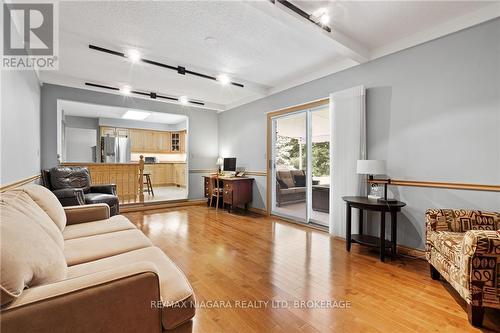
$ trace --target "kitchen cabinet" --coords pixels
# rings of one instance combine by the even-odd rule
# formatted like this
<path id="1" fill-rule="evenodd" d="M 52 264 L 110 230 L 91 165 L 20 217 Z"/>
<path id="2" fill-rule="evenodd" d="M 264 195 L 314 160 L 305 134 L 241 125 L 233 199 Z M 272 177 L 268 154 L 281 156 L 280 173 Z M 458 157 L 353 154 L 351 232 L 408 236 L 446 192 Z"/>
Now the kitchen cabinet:
<path id="1" fill-rule="evenodd" d="M 185 173 L 186 163 L 157 163 L 153 164 L 144 164 L 144 172 L 150 173 L 151 181 L 153 186 L 161 186 L 172 185 L 185 186 L 186 182 L 185 179 L 186 171 Z"/>
<path id="2" fill-rule="evenodd" d="M 131 149 L 132 152 L 143 152 L 144 150 L 144 137 L 142 133 L 142 130 L 134 129 L 130 129 L 129 132 L 130 135 Z"/>
<path id="3" fill-rule="evenodd" d="M 171 137 L 170 132 L 159 132 L 161 133 L 161 137 L 160 150 L 162 153 L 167 153 L 171 151 Z"/>
<path id="4" fill-rule="evenodd" d="M 171 132 L 171 151 L 174 152 L 180 152 L 180 133 L 178 132 Z"/>
<path id="5" fill-rule="evenodd" d="M 144 152 L 155 152 L 155 139 L 154 132 L 152 131 L 141 131 L 143 132 L 144 144 Z"/>
<path id="6" fill-rule="evenodd" d="M 173 164 L 174 172 L 174 183 L 179 186 L 186 186 L 186 179 L 185 181 L 186 174 L 185 170 L 186 168 L 186 164 L 176 163 L 177 164 Z"/>
<path id="7" fill-rule="evenodd" d="M 100 127 L 100 132 L 101 136 L 108 136 L 115 137 L 116 133 L 116 129 L 112 127 L 107 127 L 104 126 Z"/>
<path id="8" fill-rule="evenodd" d="M 185 153 L 186 151 L 186 131 L 181 131 L 180 134 L 180 151 L 181 153 Z"/>
<path id="9" fill-rule="evenodd" d="M 117 128 L 104 126 L 100 126 L 100 132 L 101 136 L 125 136 L 130 138 L 131 150 L 132 153 L 141 153 L 145 154 L 150 153 L 160 153 L 164 154 L 171 153 L 186 153 L 186 131 L 160 131 L 139 129 Z"/>
<path id="10" fill-rule="evenodd" d="M 116 136 L 124 137 L 128 137 L 129 135 L 129 129 L 125 128 L 116 128 L 115 130 Z"/>

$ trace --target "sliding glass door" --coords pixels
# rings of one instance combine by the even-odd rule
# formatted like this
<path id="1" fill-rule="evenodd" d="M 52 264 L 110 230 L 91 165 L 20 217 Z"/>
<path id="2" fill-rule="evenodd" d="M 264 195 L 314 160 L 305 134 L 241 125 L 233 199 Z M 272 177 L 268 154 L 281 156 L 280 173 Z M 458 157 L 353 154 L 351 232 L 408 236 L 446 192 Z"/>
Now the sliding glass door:
<path id="1" fill-rule="evenodd" d="M 330 154 L 330 125 L 328 104 L 314 109 L 306 109 L 283 115 L 272 117 L 272 137 L 271 150 L 272 154 L 271 205 L 271 210 L 273 214 L 305 223 L 313 223 L 327 226 L 329 218 Z"/>

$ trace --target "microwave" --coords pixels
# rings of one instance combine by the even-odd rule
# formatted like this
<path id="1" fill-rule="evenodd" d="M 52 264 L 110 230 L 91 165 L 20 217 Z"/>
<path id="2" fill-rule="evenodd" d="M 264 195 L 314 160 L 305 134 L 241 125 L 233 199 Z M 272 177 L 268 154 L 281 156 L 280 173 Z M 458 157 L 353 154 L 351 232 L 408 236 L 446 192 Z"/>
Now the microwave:
<path id="1" fill-rule="evenodd" d="M 156 157 L 150 157 L 146 156 L 145 158 L 144 156 L 144 163 L 147 164 L 153 164 L 158 162 L 158 158 Z"/>

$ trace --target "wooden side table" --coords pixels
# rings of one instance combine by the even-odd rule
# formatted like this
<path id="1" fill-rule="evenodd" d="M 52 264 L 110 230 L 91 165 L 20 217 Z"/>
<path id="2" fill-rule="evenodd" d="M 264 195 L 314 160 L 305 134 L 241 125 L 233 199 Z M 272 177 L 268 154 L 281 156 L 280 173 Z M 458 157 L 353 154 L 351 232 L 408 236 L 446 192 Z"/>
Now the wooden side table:
<path id="1" fill-rule="evenodd" d="M 395 256 L 397 251 L 397 213 L 407 204 L 399 201 L 388 203 L 375 200 L 359 196 L 347 196 L 342 198 L 346 203 L 346 250 L 350 252 L 351 244 L 352 242 L 375 247 L 379 247 L 380 251 L 380 261 L 384 262 L 385 256 L 385 251 L 386 247 L 391 247 L 391 256 Z M 377 211 L 381 213 L 380 218 L 380 237 L 377 237 L 363 234 L 363 210 L 373 211 Z M 352 207 L 360 209 L 359 220 L 359 234 L 351 234 L 351 213 Z M 388 211 L 391 215 L 391 241 L 387 241 L 385 238 L 385 216 Z"/>

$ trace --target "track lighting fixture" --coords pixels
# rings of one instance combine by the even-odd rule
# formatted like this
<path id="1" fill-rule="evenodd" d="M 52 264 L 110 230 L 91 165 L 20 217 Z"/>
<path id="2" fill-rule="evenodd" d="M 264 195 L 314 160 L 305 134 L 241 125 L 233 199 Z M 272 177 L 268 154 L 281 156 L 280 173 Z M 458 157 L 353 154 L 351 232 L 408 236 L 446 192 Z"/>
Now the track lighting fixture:
<path id="1" fill-rule="evenodd" d="M 114 55 L 130 59 L 130 61 L 135 62 L 141 62 L 172 70 L 176 72 L 181 75 L 191 75 L 215 81 L 219 81 L 216 77 L 209 75 L 190 70 L 182 66 L 174 66 L 143 58 L 137 50 L 128 50 L 126 53 L 112 50 L 101 47 L 95 45 L 89 44 L 89 48 L 97 51 Z M 245 86 L 243 84 L 235 82 L 229 81 L 225 84 L 230 84 L 239 87 L 243 88 Z"/>
<path id="2" fill-rule="evenodd" d="M 163 95 L 153 92 L 146 92 L 137 90 L 133 90 L 130 86 L 124 86 L 120 88 L 99 84 L 92 83 L 88 82 L 85 82 L 86 87 L 87 86 L 110 90 L 118 91 L 125 95 L 129 95 L 134 94 L 138 95 L 147 96 L 153 99 L 162 99 L 174 101 L 178 102 L 183 105 L 187 105 L 191 104 L 195 105 L 204 106 L 205 104 L 204 102 L 188 99 L 187 96 L 174 97 Z"/>

